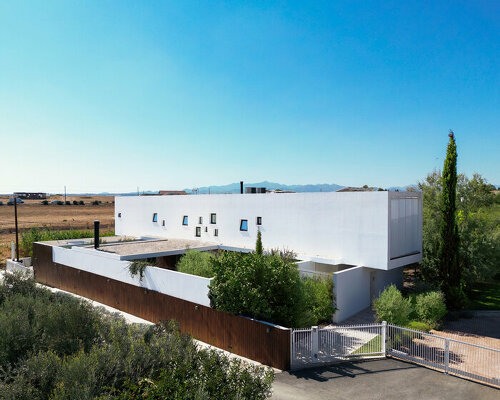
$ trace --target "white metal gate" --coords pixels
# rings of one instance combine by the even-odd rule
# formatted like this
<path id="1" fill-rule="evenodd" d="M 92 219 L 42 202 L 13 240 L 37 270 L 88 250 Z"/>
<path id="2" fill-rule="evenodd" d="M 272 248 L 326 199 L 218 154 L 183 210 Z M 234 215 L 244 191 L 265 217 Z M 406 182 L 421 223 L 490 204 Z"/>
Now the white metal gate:
<path id="1" fill-rule="evenodd" d="M 380 324 L 376 324 L 345 326 L 340 326 L 324 328 L 320 328 L 316 326 L 306 329 L 296 329 L 291 331 L 291 369 L 298 369 L 306 367 L 358 358 L 385 357 L 385 323 Z"/>
<path id="2" fill-rule="evenodd" d="M 443 372 L 486 383 L 500 388 L 500 350 L 486 347 L 414 330 L 393 325 L 387 325 L 387 355 L 406 360 L 437 369 Z"/>
<path id="3" fill-rule="evenodd" d="M 306 329 L 295 329 L 291 331 L 291 369 L 298 369 L 316 366 L 324 364 L 358 359 L 379 358 L 387 355 L 405 360 L 436 369 L 440 371 L 485 383 L 500 388 L 500 350 L 456 340 L 436 335 L 388 324 L 383 322 L 379 324 L 373 324 L 320 328 L 316 326 Z"/>

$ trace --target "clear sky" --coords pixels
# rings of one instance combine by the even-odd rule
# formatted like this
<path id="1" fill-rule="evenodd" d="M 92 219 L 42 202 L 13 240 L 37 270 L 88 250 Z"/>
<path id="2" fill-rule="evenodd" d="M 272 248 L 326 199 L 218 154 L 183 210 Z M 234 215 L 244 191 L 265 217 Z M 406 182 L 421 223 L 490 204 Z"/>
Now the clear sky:
<path id="1" fill-rule="evenodd" d="M 31 190 L 61 192 L 66 184 L 69 192 L 127 191 L 189 188 L 199 186 L 268 180 L 288 184 L 323 183 L 387 186 L 412 184 L 442 165 L 450 127 L 457 136 L 460 172 L 479 172 L 492 183 L 500 185 L 500 1 L 298 1 L 294 2 L 206 1 L 32 1 L 0 1 L 0 192 Z"/>

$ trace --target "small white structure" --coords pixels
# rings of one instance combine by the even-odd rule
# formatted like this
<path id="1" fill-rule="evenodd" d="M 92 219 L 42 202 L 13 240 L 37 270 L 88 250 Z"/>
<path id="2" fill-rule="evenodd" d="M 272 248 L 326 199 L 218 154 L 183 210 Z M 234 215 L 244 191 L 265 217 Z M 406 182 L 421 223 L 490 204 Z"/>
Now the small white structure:
<path id="1" fill-rule="evenodd" d="M 386 286 L 391 283 L 402 284 L 402 266 L 422 261 L 422 198 L 420 193 L 410 192 L 335 192 L 331 193 L 251 194 L 237 195 L 145 196 L 124 196 L 115 198 L 115 231 L 117 235 L 158 237 L 176 239 L 195 240 L 206 243 L 212 243 L 220 248 L 248 251 L 254 248 L 257 231 L 261 231 L 265 248 L 280 248 L 295 251 L 299 260 L 299 269 L 305 273 L 333 273 L 337 311 L 333 320 L 340 322 L 370 305 L 371 301 Z"/>

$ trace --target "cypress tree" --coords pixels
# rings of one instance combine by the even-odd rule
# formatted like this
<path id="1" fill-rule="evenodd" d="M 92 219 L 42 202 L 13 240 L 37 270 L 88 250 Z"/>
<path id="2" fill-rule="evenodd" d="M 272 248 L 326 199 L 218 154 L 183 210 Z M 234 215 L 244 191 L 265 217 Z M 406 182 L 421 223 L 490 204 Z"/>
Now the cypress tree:
<path id="1" fill-rule="evenodd" d="M 455 307 L 459 306 L 460 300 L 458 296 L 461 292 L 461 272 L 458 258 L 459 244 L 458 232 L 456 220 L 456 196 L 457 174 L 457 156 L 456 145 L 453 131 L 449 132 L 449 140 L 442 178 L 443 183 L 441 209 L 441 217 L 442 215 L 439 253 L 440 263 L 440 277 L 442 288 L 446 296 L 447 302 L 449 306 Z"/>
<path id="2" fill-rule="evenodd" d="M 257 234 L 256 247 L 256 251 L 255 249 L 256 254 L 261 255 L 263 254 L 263 248 L 261 234 L 260 230 L 258 230 Z"/>

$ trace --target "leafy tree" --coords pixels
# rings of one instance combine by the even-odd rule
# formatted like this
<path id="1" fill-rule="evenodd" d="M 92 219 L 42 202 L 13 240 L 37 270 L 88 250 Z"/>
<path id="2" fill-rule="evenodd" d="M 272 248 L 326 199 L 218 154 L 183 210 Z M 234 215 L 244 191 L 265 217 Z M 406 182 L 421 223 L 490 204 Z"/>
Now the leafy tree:
<path id="1" fill-rule="evenodd" d="M 256 254 L 261 255 L 263 254 L 262 236 L 261 233 L 260 228 L 257 233 L 256 246 L 256 251 L 255 249 Z"/>
<path id="2" fill-rule="evenodd" d="M 446 157 L 443 172 L 443 183 L 441 207 L 441 216 L 442 214 L 440 233 L 439 251 L 440 265 L 439 273 L 440 281 L 449 305 L 459 306 L 456 294 L 460 289 L 461 281 L 461 272 L 459 262 L 459 247 L 458 228 L 456 222 L 456 196 L 457 174 L 457 156 L 456 145 L 453 132 L 450 131 Z"/>
<path id="3" fill-rule="evenodd" d="M 488 190 L 488 183 L 480 174 L 474 174 L 471 179 L 461 173 L 457 179 L 457 222 L 459 238 L 459 260 L 462 273 L 462 277 L 466 284 L 466 289 L 471 287 L 476 282 L 488 280 L 500 271 L 500 213 L 495 212 L 495 195 Z M 423 278 L 428 282 L 438 282 L 440 261 L 439 255 L 440 231 L 442 217 L 441 208 L 442 177 L 439 171 L 434 171 L 417 185 L 423 194 L 423 260 L 420 267 Z"/>
<path id="4" fill-rule="evenodd" d="M 286 326 L 297 326 L 299 320 L 302 289 L 301 282 L 296 264 L 286 261 L 277 255 L 265 255 L 261 256 L 255 253 L 223 252 L 219 258 L 212 260 L 212 268 L 214 272 L 214 278 L 210 286 L 211 307 L 237 315 L 242 315 L 275 323 Z"/>

